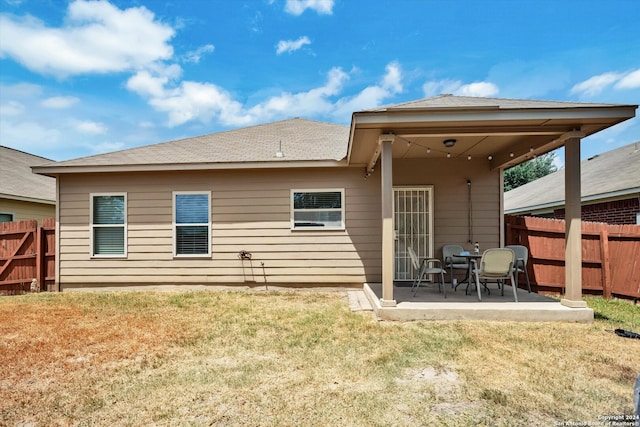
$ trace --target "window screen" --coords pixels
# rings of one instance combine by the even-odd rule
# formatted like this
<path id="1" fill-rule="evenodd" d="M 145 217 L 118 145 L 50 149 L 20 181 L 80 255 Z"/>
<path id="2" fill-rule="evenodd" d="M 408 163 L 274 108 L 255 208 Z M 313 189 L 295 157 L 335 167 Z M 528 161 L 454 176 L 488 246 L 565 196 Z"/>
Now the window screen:
<path id="1" fill-rule="evenodd" d="M 175 211 L 174 210 L 175 226 L 175 255 L 210 255 L 210 193 L 176 193 L 174 201 Z"/>
<path id="2" fill-rule="evenodd" d="M 126 255 L 126 195 L 122 194 L 116 195 L 92 195 L 91 211 L 92 220 L 91 224 L 92 242 L 92 255 L 97 256 L 121 256 Z"/>
<path id="3" fill-rule="evenodd" d="M 292 193 L 292 228 L 297 229 L 344 229 L 344 190 L 320 190 L 310 191 L 294 190 Z"/>

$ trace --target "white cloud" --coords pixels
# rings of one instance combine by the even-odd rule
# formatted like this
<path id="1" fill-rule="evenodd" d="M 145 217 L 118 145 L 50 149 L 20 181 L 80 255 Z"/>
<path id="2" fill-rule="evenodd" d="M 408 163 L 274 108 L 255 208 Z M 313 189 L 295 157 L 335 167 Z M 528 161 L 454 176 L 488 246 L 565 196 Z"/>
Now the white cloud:
<path id="1" fill-rule="evenodd" d="M 93 144 L 88 147 L 93 153 L 100 154 L 120 150 L 125 148 L 125 144 L 122 142 L 103 142 L 101 143 Z"/>
<path id="2" fill-rule="evenodd" d="M 329 14 L 329 15 L 333 13 L 334 0 L 286 0 L 285 12 L 298 16 L 302 14 L 306 9 L 310 9 L 315 11 L 319 14 Z"/>
<path id="3" fill-rule="evenodd" d="M 402 72 L 400 66 L 397 62 L 392 62 L 386 66 L 386 73 L 379 85 L 368 86 L 353 97 L 345 98 L 339 100 L 333 113 L 335 117 L 350 117 L 353 112 L 377 107 L 381 105 L 385 99 L 402 92 L 403 88 L 402 83 Z"/>
<path id="4" fill-rule="evenodd" d="M 341 68 L 335 67 L 328 72 L 327 80 L 323 86 L 304 92 L 294 94 L 286 92 L 280 95 L 269 98 L 264 102 L 253 107 L 249 111 L 250 116 L 256 121 L 261 121 L 270 120 L 277 117 L 286 117 L 290 116 L 294 113 L 299 116 L 307 116 L 327 114 L 331 113 L 335 108 L 334 104 L 330 100 L 331 97 L 339 95 L 343 88 L 344 83 L 349 77 Z"/>
<path id="5" fill-rule="evenodd" d="M 82 133 L 96 135 L 101 134 L 105 134 L 108 129 L 104 124 L 92 121 L 78 121 L 74 126 L 75 130 Z"/>
<path id="6" fill-rule="evenodd" d="M 60 143 L 62 134 L 61 130 L 47 128 L 36 122 L 27 121 L 25 122 L 15 122 L 7 120 L 1 116 L 3 118 L 0 122 L 0 141 L 3 141 L 3 145 L 8 145 L 17 148 L 26 152 L 36 153 Z"/>
<path id="7" fill-rule="evenodd" d="M 202 46 L 197 49 L 193 51 L 187 52 L 184 57 L 184 61 L 190 63 L 199 63 L 201 59 L 204 54 L 214 52 L 214 45 L 210 44 L 206 45 Z"/>
<path id="8" fill-rule="evenodd" d="M 631 72 L 623 76 L 616 84 L 614 89 L 633 89 L 640 88 L 640 69 Z"/>
<path id="9" fill-rule="evenodd" d="M 173 49 L 167 42 L 176 34 L 171 27 L 155 20 L 154 14 L 144 7 L 137 7 L 121 10 L 105 1 L 91 1 L 77 0 L 69 4 L 64 26 L 58 28 L 48 27 L 41 21 L 30 16 L 20 18 L 8 15 L 0 15 L 0 26 L 3 30 L 3 36 L 0 40 L 0 57 L 10 57 L 32 71 L 64 77 L 77 74 L 118 72 L 142 68 L 155 61 L 169 59 L 173 54 Z"/>
<path id="10" fill-rule="evenodd" d="M 234 98 L 232 94 L 223 88 L 211 83 L 188 81 L 178 82 L 175 76 L 170 77 L 166 75 L 168 68 L 160 69 L 155 72 L 142 70 L 128 80 L 127 88 L 148 99 L 148 103 L 157 111 L 168 114 L 168 126 L 173 127 L 195 121 L 206 123 L 215 120 L 225 126 L 244 126 L 276 119 L 290 117 L 294 114 L 300 116 L 329 116 L 343 119 L 356 110 L 379 106 L 383 100 L 403 91 L 401 70 L 398 63 L 390 63 L 386 68 L 386 72 L 379 84 L 367 87 L 354 96 L 339 98 L 350 75 L 337 66 L 328 72 L 324 85 L 302 92 L 295 93 L 285 92 L 268 98 L 252 106 L 246 106 Z"/>
<path id="11" fill-rule="evenodd" d="M 310 40 L 307 36 L 303 36 L 296 40 L 282 40 L 278 42 L 276 53 L 279 55 L 285 52 L 292 52 L 300 49 L 305 45 L 311 44 Z"/>
<path id="12" fill-rule="evenodd" d="M 4 98 L 30 98 L 39 96 L 43 92 L 43 88 L 38 85 L 30 83 L 19 83 L 11 85 L 0 85 L 0 92 Z"/>
<path id="13" fill-rule="evenodd" d="M 439 94 L 448 93 L 461 96 L 486 97 L 496 96 L 499 92 L 498 86 L 490 82 L 476 82 L 467 84 L 463 84 L 461 81 L 444 79 L 439 81 L 432 81 L 426 82 L 423 86 L 423 92 L 426 98 Z"/>
<path id="14" fill-rule="evenodd" d="M 209 122 L 215 115 L 223 125 L 244 125 L 250 123 L 251 119 L 243 114 L 241 104 L 233 99 L 227 91 L 213 84 L 187 81 L 183 81 L 178 88 L 163 91 L 162 95 L 152 97 L 149 102 L 156 110 L 168 113 L 169 118 L 168 125 L 172 127 L 196 120 L 203 122 Z"/>
<path id="15" fill-rule="evenodd" d="M 573 86 L 570 92 L 572 94 L 582 94 L 588 96 L 596 95 L 600 93 L 608 86 L 620 79 L 621 75 L 618 73 L 610 72 L 594 76 Z"/>
<path id="16" fill-rule="evenodd" d="M 459 95 L 465 96 L 488 97 L 494 96 L 498 94 L 499 90 L 495 84 L 488 82 L 477 82 L 463 85 L 454 92 L 454 94 Z"/>
<path id="17" fill-rule="evenodd" d="M 43 100 L 40 104 L 44 107 L 54 109 L 64 109 L 69 108 L 79 102 L 79 100 L 77 97 L 69 96 L 60 96 L 56 97 L 51 97 Z"/>
<path id="18" fill-rule="evenodd" d="M 25 106 L 21 103 L 16 101 L 9 101 L 7 102 L 0 103 L 0 116 L 8 117 L 9 116 L 18 116 L 22 114 L 25 110 Z"/>

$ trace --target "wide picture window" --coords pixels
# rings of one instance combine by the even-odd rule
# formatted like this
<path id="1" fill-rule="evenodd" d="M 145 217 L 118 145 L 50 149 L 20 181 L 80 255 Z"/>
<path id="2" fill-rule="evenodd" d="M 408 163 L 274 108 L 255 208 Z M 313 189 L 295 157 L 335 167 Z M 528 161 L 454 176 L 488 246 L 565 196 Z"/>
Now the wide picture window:
<path id="1" fill-rule="evenodd" d="M 126 256 L 126 194 L 113 194 L 105 195 L 91 195 L 91 218 L 92 256 L 97 257 L 121 257 Z"/>
<path id="2" fill-rule="evenodd" d="M 292 190 L 292 229 L 344 229 L 344 189 L 334 189 L 330 190 Z"/>
<path id="3" fill-rule="evenodd" d="M 210 237 L 210 193 L 174 193 L 174 254 L 177 256 L 206 256 L 210 255 L 211 240 Z"/>

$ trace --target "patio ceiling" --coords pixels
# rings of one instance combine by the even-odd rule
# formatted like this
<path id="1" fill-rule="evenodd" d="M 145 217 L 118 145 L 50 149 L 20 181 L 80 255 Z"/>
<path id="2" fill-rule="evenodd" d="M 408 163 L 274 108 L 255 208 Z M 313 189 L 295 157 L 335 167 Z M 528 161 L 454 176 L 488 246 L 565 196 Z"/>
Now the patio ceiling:
<path id="1" fill-rule="evenodd" d="M 562 146 L 568 137 L 585 137 L 633 117 L 637 106 L 631 105 L 589 104 L 445 96 L 373 110 L 353 113 L 349 146 L 349 164 L 366 166 L 377 157 L 378 137 L 382 134 L 393 133 L 396 137 L 393 147 L 393 158 L 423 158 L 446 159 L 448 154 L 453 158 L 486 158 L 492 169 L 510 167 Z M 449 149 L 442 142 L 447 139 L 456 139 L 455 145 Z M 441 99 L 447 100 L 447 106 L 442 105 Z"/>

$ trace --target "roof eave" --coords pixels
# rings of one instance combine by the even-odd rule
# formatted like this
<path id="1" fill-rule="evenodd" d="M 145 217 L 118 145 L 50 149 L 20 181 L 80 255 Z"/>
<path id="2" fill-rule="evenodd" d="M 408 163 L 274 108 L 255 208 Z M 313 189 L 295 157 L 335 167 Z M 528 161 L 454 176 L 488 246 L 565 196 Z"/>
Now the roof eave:
<path id="1" fill-rule="evenodd" d="M 45 199 L 32 197 L 15 195 L 12 194 L 0 193 L 0 198 L 18 201 L 28 202 L 33 203 L 54 205 L 55 207 L 56 201 L 51 199 Z"/>
<path id="2" fill-rule="evenodd" d="M 376 111 L 361 111 L 353 114 L 352 125 L 389 124 L 411 122 L 443 122 L 456 120 L 475 121 L 522 120 L 561 119 L 573 119 L 606 118 L 615 120 L 615 124 L 634 117 L 637 105 L 606 105 L 601 106 L 570 107 L 562 108 L 529 108 L 503 109 L 491 107 L 448 107 L 403 109 L 399 108 Z"/>
<path id="3" fill-rule="evenodd" d="M 609 201 L 614 200 L 618 200 L 622 198 L 627 198 L 627 196 L 637 195 L 640 196 L 640 187 L 636 187 L 632 188 L 610 192 L 581 196 L 581 203 L 588 203 Z M 565 204 L 565 200 L 559 200 L 546 203 L 509 209 L 505 209 L 505 214 L 516 214 L 526 212 L 536 212 L 544 210 L 550 210 L 563 207 Z"/>
<path id="4" fill-rule="evenodd" d="M 40 166 L 32 167 L 32 171 L 37 174 L 55 177 L 62 174 L 78 173 L 149 172 L 183 171 L 222 170 L 247 169 L 271 169 L 294 168 L 321 167 L 341 167 L 347 165 L 346 159 L 338 160 L 282 160 L 263 162 L 243 162 L 209 163 L 152 164 L 100 165 L 60 166 L 61 165 Z"/>

